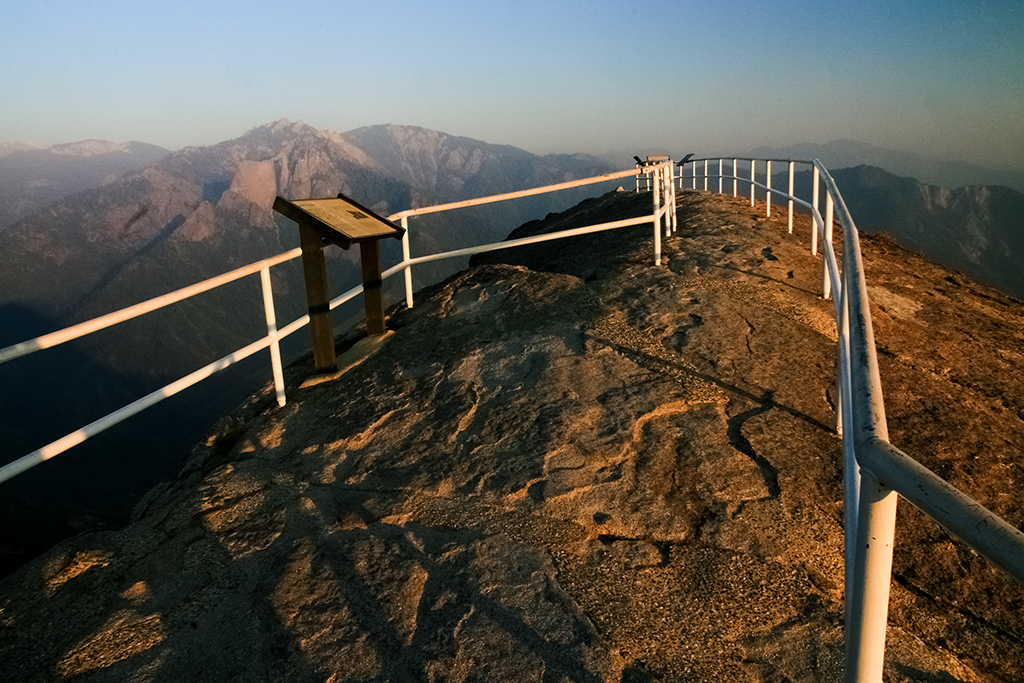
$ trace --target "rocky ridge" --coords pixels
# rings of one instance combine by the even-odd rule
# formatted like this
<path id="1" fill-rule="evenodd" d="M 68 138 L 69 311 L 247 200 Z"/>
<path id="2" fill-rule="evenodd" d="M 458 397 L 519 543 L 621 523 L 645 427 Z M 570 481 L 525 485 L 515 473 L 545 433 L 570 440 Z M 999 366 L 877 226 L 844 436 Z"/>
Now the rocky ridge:
<path id="1" fill-rule="evenodd" d="M 299 389 L 309 365 L 289 369 L 289 405 L 274 410 L 269 392 L 257 396 L 195 450 L 178 479 L 151 491 L 126 529 L 71 538 L 0 584 L 0 674 L 5 680 L 148 681 L 204 680 L 387 681 L 839 681 L 842 669 L 841 442 L 833 430 L 835 352 L 829 302 L 819 298 L 821 262 L 808 254 L 809 222 L 800 216 L 794 235 L 745 201 L 687 191 L 680 195 L 680 232 L 664 242 L 664 266 L 653 267 L 649 227 L 500 252 L 419 295 L 416 308 L 391 311 L 395 336 L 382 351 L 335 381 Z M 1019 527 L 1024 519 L 1014 497 L 1024 475 L 1023 305 L 907 253 L 882 237 L 863 238 L 892 441 Z M 903 503 L 899 513 L 886 681 L 1010 681 L 1024 678 L 1023 591 Z M 650 196 L 616 193 L 521 228 L 520 235 L 646 211 Z"/>

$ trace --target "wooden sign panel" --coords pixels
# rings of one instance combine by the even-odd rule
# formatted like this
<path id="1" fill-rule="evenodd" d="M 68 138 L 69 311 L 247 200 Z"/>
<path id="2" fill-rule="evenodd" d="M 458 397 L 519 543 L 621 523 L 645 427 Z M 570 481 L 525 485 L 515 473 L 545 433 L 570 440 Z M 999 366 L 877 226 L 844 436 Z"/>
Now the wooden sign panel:
<path id="1" fill-rule="evenodd" d="M 290 201 L 277 196 L 274 205 L 274 210 L 302 225 L 311 229 L 326 241 L 347 249 L 354 243 L 391 237 L 401 239 L 405 233 L 404 229 L 394 224 L 351 199 L 340 194 L 337 198 L 297 200 Z"/>

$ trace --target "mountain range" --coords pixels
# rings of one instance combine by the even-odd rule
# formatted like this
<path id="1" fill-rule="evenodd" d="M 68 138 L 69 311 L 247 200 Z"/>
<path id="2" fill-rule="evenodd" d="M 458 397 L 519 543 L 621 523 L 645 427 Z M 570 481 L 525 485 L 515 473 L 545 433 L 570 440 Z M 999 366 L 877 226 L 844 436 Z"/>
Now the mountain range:
<path id="1" fill-rule="evenodd" d="M 913 178 L 899 177 L 875 167 L 860 166 L 836 171 L 833 175 L 859 228 L 864 231 L 889 233 L 902 245 L 925 256 L 930 260 L 951 267 L 1024 301 L 1024 194 L 1008 187 L 996 185 L 971 185 L 950 189 L 920 182 Z"/>
<path id="2" fill-rule="evenodd" d="M 342 191 L 384 215 L 398 210 L 553 183 L 608 172 L 611 166 L 593 157 L 560 155 L 539 157 L 511 147 L 494 145 L 418 128 L 387 125 L 360 129 L 344 135 L 284 120 L 252 130 L 237 139 L 209 147 L 187 148 L 105 185 L 69 196 L 12 225 L 0 238 L 0 303 L 25 306 L 61 325 L 79 322 L 297 246 L 295 225 L 273 213 L 272 204 L 277 194 L 292 199 L 333 196 Z M 473 215 L 456 215 L 443 221 L 413 221 L 413 251 L 465 245 L 465 241 L 498 240 L 522 222 L 581 199 L 577 196 L 535 200 L 507 206 L 485 223 Z M 192 348 L 183 365 L 173 358 L 166 371 L 175 374 L 211 349 L 180 338 L 181 346 Z M 359 281 L 354 268 L 338 274 L 339 292 Z M 127 361 L 133 371 L 148 371 L 152 358 Z M 452 270 L 442 268 L 432 275 L 427 267 L 416 273 L 428 282 Z M 251 332 L 244 330 L 230 335 L 232 343 Z M 288 279 L 283 276 L 282 297 L 290 291 Z M 282 304 L 288 313 L 298 309 L 286 299 Z M 224 321 L 218 326 L 235 328 L 236 321 Z"/>

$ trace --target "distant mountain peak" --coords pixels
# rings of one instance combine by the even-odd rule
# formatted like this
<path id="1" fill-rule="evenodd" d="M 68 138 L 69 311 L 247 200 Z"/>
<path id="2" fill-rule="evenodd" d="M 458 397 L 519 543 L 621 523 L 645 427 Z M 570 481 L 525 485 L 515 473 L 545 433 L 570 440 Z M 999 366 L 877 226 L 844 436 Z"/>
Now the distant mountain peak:
<path id="1" fill-rule="evenodd" d="M 301 121 L 297 120 L 293 121 L 288 119 L 282 118 L 270 123 L 255 127 L 246 132 L 242 137 L 246 137 L 254 135 L 267 134 L 282 136 L 315 134 L 319 132 L 317 129 Z"/>
<path id="2" fill-rule="evenodd" d="M 11 143 L 0 143 L 0 158 L 14 153 L 40 149 L 38 146 L 21 142 L 15 142 Z"/>
<path id="3" fill-rule="evenodd" d="M 128 143 L 118 143 L 95 139 L 89 139 L 76 142 L 55 145 L 46 150 L 54 154 L 65 156 L 77 156 L 84 157 L 115 153 L 126 153 L 130 151 Z"/>
<path id="4" fill-rule="evenodd" d="M 394 144 L 404 147 L 414 146 L 420 149 L 437 145 L 453 137 L 449 134 L 439 131 L 416 126 L 389 124 L 367 126 L 356 129 L 347 133 L 348 136 L 358 139 L 366 139 L 389 140 Z M 489 144 L 478 141 L 472 141 L 481 144 Z"/>

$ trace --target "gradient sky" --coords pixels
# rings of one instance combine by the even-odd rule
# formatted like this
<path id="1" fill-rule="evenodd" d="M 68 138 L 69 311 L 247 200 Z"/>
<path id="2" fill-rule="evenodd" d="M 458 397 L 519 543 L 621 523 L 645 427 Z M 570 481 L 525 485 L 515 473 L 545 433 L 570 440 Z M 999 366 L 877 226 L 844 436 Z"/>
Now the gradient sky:
<path id="1" fill-rule="evenodd" d="M 560 2 L 556 0 L 461 0 L 426 2 L 223 2 L 209 0 L 154 4 L 135 1 L 5 0 L 0 12 L 0 142 L 28 141 L 45 145 L 91 138 L 144 141 L 173 149 L 219 142 L 281 117 L 339 131 L 380 123 L 416 125 L 544 153 L 663 149 L 668 152 L 729 153 L 751 148 L 850 138 L 887 147 L 1003 167 L 1024 168 L 1024 3 L 1020 0 L 765 2 L 732 1 Z"/>

